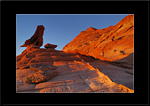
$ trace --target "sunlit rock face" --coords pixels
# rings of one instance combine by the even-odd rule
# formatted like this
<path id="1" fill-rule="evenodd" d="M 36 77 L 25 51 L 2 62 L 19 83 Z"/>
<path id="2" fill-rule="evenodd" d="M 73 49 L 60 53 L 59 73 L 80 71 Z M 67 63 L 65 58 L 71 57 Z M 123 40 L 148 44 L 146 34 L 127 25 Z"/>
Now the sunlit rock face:
<path id="1" fill-rule="evenodd" d="M 43 44 L 43 35 L 45 27 L 42 25 L 38 25 L 36 30 L 34 34 L 30 39 L 26 40 L 24 44 L 21 46 L 19 47 L 25 47 L 29 46 L 33 45 L 31 46 L 41 47 Z"/>
<path id="2" fill-rule="evenodd" d="M 129 55 L 134 52 L 134 15 L 128 15 L 115 25 L 113 26 L 109 26 L 108 28 L 100 29 L 96 29 L 92 27 L 88 28 L 87 30 L 83 31 L 69 43 L 63 48 L 63 51 L 67 52 L 78 53 L 86 55 L 92 56 L 99 59 L 109 61 L 114 61 L 119 60 Z"/>
<path id="3" fill-rule="evenodd" d="M 38 26 L 36 31 L 34 35 L 28 40 L 26 40 L 25 44 L 20 47 L 27 47 L 20 55 L 16 56 L 16 92 L 27 93 L 71 93 L 69 92 L 76 93 L 84 93 L 88 92 L 95 93 L 134 93 L 133 82 L 133 69 L 125 67 L 120 67 L 116 66 L 116 63 L 111 63 L 96 59 L 91 56 L 87 56 L 90 54 L 85 55 L 84 50 L 80 51 L 80 53 L 77 52 L 79 51 L 75 51 L 75 53 L 67 53 L 63 51 L 56 50 L 54 49 L 58 46 L 51 44 L 47 43 L 44 48 L 40 48 L 41 45 L 42 47 L 43 41 L 43 37 L 42 39 L 43 33 L 45 28 L 42 25 Z M 84 32 L 81 33 L 93 33 L 98 30 L 96 29 L 91 27 Z M 122 54 L 126 55 L 127 52 L 120 50 Z M 85 44 L 87 45 L 91 43 L 88 42 L 91 40 L 87 39 L 85 40 L 89 41 Z M 71 45 L 74 46 L 71 48 L 76 48 L 76 46 Z M 81 41 L 84 40 L 83 38 Z"/>
<path id="4" fill-rule="evenodd" d="M 123 93 L 132 93 L 134 92 L 133 87 L 133 75 L 130 74 L 126 72 L 126 68 L 121 68 L 94 58 L 89 56 L 82 55 L 80 54 L 66 53 L 62 51 L 55 50 L 54 48 L 50 48 L 46 49 L 42 48 L 28 48 L 23 52 L 17 56 L 16 69 L 16 87 L 16 92 L 29 93 L 60 93 L 64 92 L 69 93 L 69 92 L 76 93 L 90 92 L 95 93 L 114 93 L 118 92 Z"/>

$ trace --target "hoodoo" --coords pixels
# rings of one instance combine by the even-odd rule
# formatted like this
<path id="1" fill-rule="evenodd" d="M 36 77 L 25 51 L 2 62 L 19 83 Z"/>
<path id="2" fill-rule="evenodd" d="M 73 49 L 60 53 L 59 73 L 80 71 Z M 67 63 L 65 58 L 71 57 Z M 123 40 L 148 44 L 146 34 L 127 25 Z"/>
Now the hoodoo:
<path id="1" fill-rule="evenodd" d="M 31 45 L 35 47 L 41 47 L 43 44 L 43 40 L 42 36 L 43 38 L 44 29 L 45 29 L 43 25 L 38 25 L 36 30 L 34 34 L 30 39 L 26 40 L 24 44 L 21 46 L 19 47 L 24 47 L 31 46 Z"/>
<path id="2" fill-rule="evenodd" d="M 124 62 L 125 61 L 132 63 L 131 58 L 125 58 L 121 61 L 117 61 L 112 64 L 92 57 L 103 53 L 102 57 L 105 57 L 110 59 L 114 59 L 116 58 L 108 58 L 110 57 L 120 56 L 119 58 L 132 52 L 133 52 L 133 27 L 129 27 L 134 23 L 128 21 L 125 23 L 121 21 L 121 26 L 116 25 L 114 28 L 110 27 L 106 30 L 99 30 L 91 27 L 85 31 L 81 32 L 81 34 L 76 37 L 71 43 L 64 47 L 64 51 L 54 50 L 58 46 L 53 44 L 48 43 L 43 46 L 46 48 L 40 48 L 43 44 L 43 39 L 42 37 L 45 29 L 43 25 L 39 25 L 36 30 L 34 34 L 30 39 L 26 40 L 24 44 L 20 47 L 27 47 L 21 54 L 16 57 L 17 62 L 16 63 L 16 92 L 31 93 L 60 93 L 64 92 L 69 93 L 69 92 L 78 93 L 85 93 L 89 92 L 94 93 L 134 93 L 133 86 L 133 75 L 134 75 L 132 67 Z M 68 50 L 73 51 L 80 52 L 78 53 L 69 53 L 63 52 Z M 131 19 L 128 16 L 127 20 Z M 90 54 L 92 56 L 86 56 Z M 118 65 L 121 66 L 123 67 L 118 67 Z"/>

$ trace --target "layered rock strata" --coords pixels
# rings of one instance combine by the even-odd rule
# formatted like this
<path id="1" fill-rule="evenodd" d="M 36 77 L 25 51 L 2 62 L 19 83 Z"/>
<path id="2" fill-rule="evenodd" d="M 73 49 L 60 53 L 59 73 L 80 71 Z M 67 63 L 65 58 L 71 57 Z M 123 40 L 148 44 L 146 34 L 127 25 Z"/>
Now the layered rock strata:
<path id="1" fill-rule="evenodd" d="M 20 47 L 27 47 L 21 54 L 17 56 L 16 60 L 16 92 L 37 93 L 58 93 L 67 92 L 65 93 L 71 92 L 84 93 L 88 92 L 101 93 L 132 93 L 134 92 L 133 83 L 133 74 L 131 74 L 132 70 L 126 70 L 126 68 L 123 68 L 115 66 L 103 61 L 94 58 L 90 56 L 82 55 L 80 54 L 68 53 L 61 51 L 56 50 L 53 48 L 57 47 L 57 45 L 47 44 L 45 46 L 46 49 L 40 47 L 43 43 L 43 38 L 42 38 L 44 30 L 44 27 L 40 25 L 41 26 L 38 26 L 36 31 L 34 35 L 28 40 L 26 40 L 25 44 Z M 97 29 L 89 28 L 91 29 L 87 31 L 94 31 Z M 122 50 L 121 53 L 125 54 Z"/>
<path id="2" fill-rule="evenodd" d="M 17 91 L 15 92 L 32 93 L 60 93 L 64 92 L 68 93 L 69 92 L 80 93 L 93 92 L 98 93 L 96 92 L 105 93 L 132 93 L 134 92 L 133 87 L 133 75 L 130 74 L 125 71 L 127 69 L 117 67 L 99 60 L 93 58 L 89 56 L 84 56 L 79 54 L 67 53 L 53 49 L 53 48 L 46 49 L 38 48 L 31 48 L 26 50 L 21 54 L 17 56 L 16 68 Z M 46 77 L 51 77 L 49 78 Z"/>
<path id="3" fill-rule="evenodd" d="M 69 43 L 63 48 L 63 51 L 69 53 L 78 53 L 89 56 L 92 56 L 99 59 L 109 61 L 116 61 L 126 57 L 132 53 L 134 52 L 134 15 L 128 15 L 115 25 L 114 26 L 110 26 L 107 28 L 102 29 L 98 29 L 91 27 L 84 31 L 83 31 Z"/>

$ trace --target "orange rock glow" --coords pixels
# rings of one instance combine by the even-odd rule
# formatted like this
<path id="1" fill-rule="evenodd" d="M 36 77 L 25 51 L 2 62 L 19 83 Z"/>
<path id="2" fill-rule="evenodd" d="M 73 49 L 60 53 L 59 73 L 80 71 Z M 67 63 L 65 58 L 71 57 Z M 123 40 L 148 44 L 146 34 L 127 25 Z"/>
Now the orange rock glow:
<path id="1" fill-rule="evenodd" d="M 63 48 L 63 52 L 64 51 L 68 53 L 78 53 L 89 56 L 93 56 L 94 57 L 102 60 L 113 61 L 119 60 L 125 57 L 134 52 L 134 15 L 128 15 L 115 25 L 113 26 L 109 26 L 108 28 L 100 29 L 96 29 L 91 27 L 84 31 L 83 31 L 69 43 Z"/>
<path id="2" fill-rule="evenodd" d="M 44 26 L 40 26 L 41 28 L 37 27 L 35 34 L 20 47 L 27 47 L 21 54 L 16 57 L 16 86 L 17 92 L 29 93 L 85 93 L 89 92 L 94 93 L 134 93 L 133 80 L 133 76 L 134 74 L 133 69 L 134 63 L 133 65 L 134 43 L 134 15 L 128 15 L 117 24 L 103 29 L 96 29 L 91 27 L 84 31 L 80 31 L 82 32 L 68 44 L 64 47 L 62 51 L 56 50 L 57 45 L 47 43 L 44 48 L 40 48 L 44 42 L 42 37 L 44 32 Z"/>

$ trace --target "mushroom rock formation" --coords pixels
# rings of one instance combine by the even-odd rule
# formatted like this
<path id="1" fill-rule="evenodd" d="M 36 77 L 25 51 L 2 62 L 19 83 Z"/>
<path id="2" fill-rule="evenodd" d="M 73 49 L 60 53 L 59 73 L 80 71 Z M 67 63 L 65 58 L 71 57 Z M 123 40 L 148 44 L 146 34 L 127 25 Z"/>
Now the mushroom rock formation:
<path id="1" fill-rule="evenodd" d="M 36 30 L 34 34 L 30 39 L 26 40 L 24 44 L 21 46 L 19 47 L 29 47 L 27 46 L 34 47 L 41 47 L 43 44 L 43 38 L 42 38 L 44 31 L 45 27 L 42 25 L 38 25 Z"/>
<path id="2" fill-rule="evenodd" d="M 112 61 L 116 61 L 126 57 L 132 53 L 134 52 L 134 15 L 129 15 L 125 17 L 119 22 L 116 25 L 112 26 L 107 27 L 109 28 L 100 29 L 96 29 L 92 27 L 88 28 L 87 30 L 83 31 L 69 43 L 63 48 L 63 51 L 67 53 L 79 53 L 85 55 L 92 56 L 101 60 Z"/>
<path id="3" fill-rule="evenodd" d="M 57 47 L 57 45 L 55 45 L 47 43 L 47 44 L 44 45 L 44 47 L 48 49 L 49 48 L 53 48 L 53 49 Z"/>

